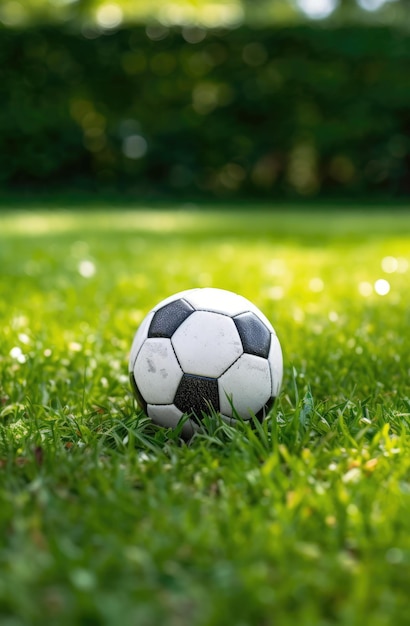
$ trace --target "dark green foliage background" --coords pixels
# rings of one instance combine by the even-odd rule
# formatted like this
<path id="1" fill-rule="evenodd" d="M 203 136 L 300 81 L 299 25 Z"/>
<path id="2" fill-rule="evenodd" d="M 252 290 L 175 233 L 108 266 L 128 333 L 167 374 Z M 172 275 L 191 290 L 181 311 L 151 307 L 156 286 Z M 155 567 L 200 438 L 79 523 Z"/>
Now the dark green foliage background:
<path id="1" fill-rule="evenodd" d="M 0 63 L 2 68 L 0 126 L 0 184 L 4 189 L 61 186 L 68 187 L 125 189 L 147 195 L 175 192 L 190 195 L 303 195 L 364 194 L 404 195 L 409 191 L 410 170 L 410 41 L 406 33 L 384 27 L 323 29 L 306 25 L 292 28 L 253 30 L 246 27 L 231 31 L 208 31 L 204 40 L 189 44 L 180 29 L 153 29 L 137 26 L 98 36 L 48 27 L 23 30 L 0 30 Z M 147 152 L 140 158 L 127 158 L 123 149 L 128 136 L 139 135 L 147 142 Z"/>

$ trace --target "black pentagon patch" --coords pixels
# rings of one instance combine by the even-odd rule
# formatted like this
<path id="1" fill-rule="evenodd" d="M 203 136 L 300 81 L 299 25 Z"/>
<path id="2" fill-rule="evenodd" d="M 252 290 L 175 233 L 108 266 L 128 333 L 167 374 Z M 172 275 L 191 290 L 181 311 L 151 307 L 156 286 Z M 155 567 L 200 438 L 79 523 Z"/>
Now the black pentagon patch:
<path id="1" fill-rule="evenodd" d="M 220 409 L 219 402 L 219 396 L 217 379 L 187 374 L 184 374 L 179 385 L 175 396 L 174 403 L 182 412 L 195 415 L 200 421 L 202 418 L 202 413 L 208 414 L 212 408 L 218 413 Z"/>
<path id="2" fill-rule="evenodd" d="M 168 304 L 156 311 L 151 322 L 148 334 L 148 338 L 171 338 L 173 334 L 182 322 L 194 312 L 194 308 L 189 303 L 182 299 L 179 299 Z"/>
<path id="3" fill-rule="evenodd" d="M 137 386 L 133 372 L 130 372 L 129 376 L 130 380 L 131 387 L 138 404 L 140 408 L 142 408 L 145 414 L 147 415 L 147 404 Z"/>
<path id="4" fill-rule="evenodd" d="M 250 354 L 262 357 L 267 358 L 269 354 L 271 340 L 271 336 L 270 332 L 260 319 L 253 312 L 246 312 L 233 318 L 242 342 L 244 352 Z"/>
<path id="5" fill-rule="evenodd" d="M 255 414 L 255 417 L 261 424 L 267 415 L 268 415 L 272 408 L 274 404 L 276 397 L 272 396 L 259 411 Z"/>

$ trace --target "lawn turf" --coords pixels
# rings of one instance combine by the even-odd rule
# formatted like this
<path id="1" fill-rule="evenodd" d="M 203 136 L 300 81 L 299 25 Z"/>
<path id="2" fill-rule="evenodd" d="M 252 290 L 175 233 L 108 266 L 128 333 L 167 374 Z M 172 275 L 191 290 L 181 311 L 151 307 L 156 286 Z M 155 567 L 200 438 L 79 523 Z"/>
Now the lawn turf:
<path id="1" fill-rule="evenodd" d="M 86 206 L 77 211 L 3 211 L 0 215 L 0 622 L 2 626 L 159 626 L 307 626 L 408 624 L 408 594 L 410 579 L 410 307 L 410 215 L 404 211 L 270 211 L 257 209 L 196 211 L 172 207 L 167 210 L 88 210 Z M 283 389 L 270 417 L 259 430 L 241 424 L 236 430 L 211 420 L 189 446 L 179 442 L 178 433 L 155 427 L 137 411 L 128 384 L 127 357 L 135 330 L 149 309 L 168 294 L 195 286 L 215 286 L 239 292 L 257 304 L 271 320 L 283 345 L 285 364 Z"/>

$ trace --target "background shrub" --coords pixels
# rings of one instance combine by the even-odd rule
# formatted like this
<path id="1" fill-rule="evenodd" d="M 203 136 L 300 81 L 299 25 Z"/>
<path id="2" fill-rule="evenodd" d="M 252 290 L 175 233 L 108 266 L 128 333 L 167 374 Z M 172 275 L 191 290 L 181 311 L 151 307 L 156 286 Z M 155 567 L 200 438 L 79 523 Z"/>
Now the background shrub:
<path id="1" fill-rule="evenodd" d="M 60 187 L 126 189 L 142 195 L 170 194 L 234 196 L 253 195 L 402 195 L 410 190 L 410 41 L 406 33 L 384 27 L 343 27 L 325 30 L 317 26 L 305 25 L 287 28 L 212 30 L 133 26 L 99 36 L 50 27 L 0 31 L 0 62 L 2 66 L 0 128 L 0 185 L 5 189 L 27 187 Z"/>

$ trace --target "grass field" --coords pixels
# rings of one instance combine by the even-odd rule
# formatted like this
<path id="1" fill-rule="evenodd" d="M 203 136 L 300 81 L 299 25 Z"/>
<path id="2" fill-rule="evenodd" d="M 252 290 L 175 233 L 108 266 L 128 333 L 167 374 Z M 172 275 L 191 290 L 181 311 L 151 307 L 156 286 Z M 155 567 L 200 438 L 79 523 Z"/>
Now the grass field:
<path id="1" fill-rule="evenodd" d="M 312 211 L 210 210 L 89 210 L 3 211 L 0 215 L 0 626 L 260 626 L 403 625 L 409 623 L 410 543 L 410 213 L 403 211 Z M 283 345 L 285 372 L 281 395 L 260 432 L 241 424 L 237 429 L 211 422 L 186 446 L 173 432 L 157 428 L 137 412 L 128 384 L 127 357 L 136 328 L 151 307 L 170 293 L 197 286 L 214 286 L 236 291 L 255 302 L 271 320 Z"/>

